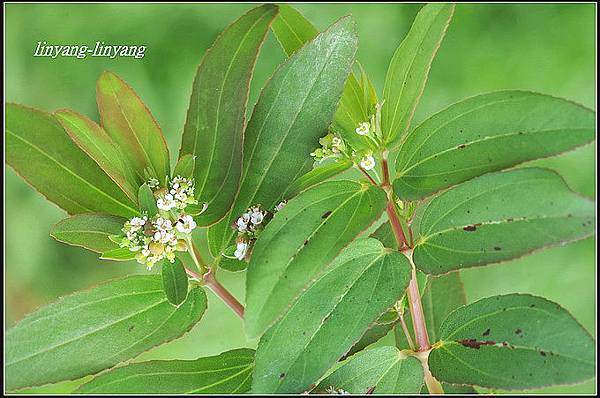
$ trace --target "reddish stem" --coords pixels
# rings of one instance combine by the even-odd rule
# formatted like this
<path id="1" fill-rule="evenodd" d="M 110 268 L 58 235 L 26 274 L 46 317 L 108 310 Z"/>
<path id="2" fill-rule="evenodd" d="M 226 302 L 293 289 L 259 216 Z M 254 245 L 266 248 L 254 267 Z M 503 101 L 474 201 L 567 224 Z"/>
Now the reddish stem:
<path id="1" fill-rule="evenodd" d="M 213 292 L 218 296 L 243 320 L 244 314 L 244 306 L 223 286 L 217 281 L 213 274 L 212 269 L 208 269 L 210 270 L 203 276 L 203 280 L 205 281 L 206 285 L 210 287 Z"/>
<path id="2" fill-rule="evenodd" d="M 373 185 L 378 185 L 376 181 L 368 174 L 366 170 L 365 170 L 359 165 L 357 165 L 358 169 L 364 174 Z"/>
<path id="3" fill-rule="evenodd" d="M 191 270 L 186 267 L 185 270 L 188 275 L 193 278 L 199 280 L 203 279 L 202 278 L 200 275 Z"/>
<path id="4" fill-rule="evenodd" d="M 383 179 L 382 186 L 390 186 L 390 180 L 388 164 L 387 159 L 387 153 L 384 153 L 382 159 Z"/>
<path id="5" fill-rule="evenodd" d="M 402 250 L 407 243 L 407 241 L 394 207 L 394 204 L 392 200 L 388 199 L 386 210 L 391 226 L 397 241 L 399 250 Z"/>
<path id="6" fill-rule="evenodd" d="M 430 349 L 429 339 L 419 292 L 416 276 L 416 271 L 413 265 L 412 273 L 412 277 L 407 290 L 409 305 L 409 307 L 413 321 L 413 329 L 415 334 L 415 338 L 418 346 L 418 351 L 425 351 Z"/>
<path id="7" fill-rule="evenodd" d="M 407 289 L 407 296 L 409 304 L 418 351 L 425 351 L 430 348 L 426 325 L 419 292 L 416 276 L 416 271 L 412 259 L 412 251 L 406 247 L 408 242 L 404 233 L 398 216 L 396 212 L 393 200 L 390 192 L 388 192 L 388 200 L 386 210 L 393 231 L 397 241 L 399 250 L 402 251 L 409 260 L 412 266 L 412 276 Z M 387 162 L 382 162 L 382 166 L 384 171 L 384 176 L 389 174 Z M 385 178 L 382 186 L 389 191 L 389 184 L 385 186 Z"/>

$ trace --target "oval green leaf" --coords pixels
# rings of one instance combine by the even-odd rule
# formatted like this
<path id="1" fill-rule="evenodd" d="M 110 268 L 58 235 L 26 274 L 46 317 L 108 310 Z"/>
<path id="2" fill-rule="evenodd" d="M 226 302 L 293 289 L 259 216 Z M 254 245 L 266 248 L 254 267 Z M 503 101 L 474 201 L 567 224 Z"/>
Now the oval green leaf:
<path id="1" fill-rule="evenodd" d="M 194 178 L 195 160 L 195 156 L 190 154 L 180 156 L 173 171 L 173 177 L 179 176 L 187 178 Z"/>
<path id="2" fill-rule="evenodd" d="M 95 378 L 78 389 L 75 393 L 88 394 L 238 394 L 247 392 L 251 384 L 251 378 L 254 360 L 254 350 L 243 348 L 225 352 L 218 355 L 190 360 L 161 360 L 136 363 L 116 368 Z"/>
<path id="3" fill-rule="evenodd" d="M 158 209 L 155 196 L 151 188 L 145 183 L 141 185 L 138 191 L 138 201 L 140 209 L 143 212 L 149 217 L 152 217 L 158 213 Z"/>
<path id="4" fill-rule="evenodd" d="M 225 352 L 218 355 L 190 360 L 161 360 L 136 363 L 116 368 L 96 377 L 79 388 L 75 393 L 88 394 L 238 394 L 247 392 L 251 384 L 251 378 L 254 361 L 254 350 L 243 348 Z"/>
<path id="5" fill-rule="evenodd" d="M 95 252 L 102 253 L 118 248 L 118 245 L 111 240 L 110 236 L 115 235 L 119 235 L 127 219 L 121 217 L 103 214 L 86 213 L 70 217 L 62 220 L 53 226 L 50 235 L 55 239 L 61 242 L 82 247 Z"/>
<path id="6" fill-rule="evenodd" d="M 240 189 L 231 212 L 224 219 L 209 230 L 209 241 L 212 254 L 216 256 L 231 243 L 234 232 L 231 228 L 231 222 L 252 205 L 259 204 L 270 210 L 283 199 L 283 195 L 294 180 L 311 169 L 313 161 L 310 154 L 329 125 L 353 61 L 357 45 L 356 27 L 352 19 L 347 17 L 342 19 L 290 57 L 275 73 L 263 89 L 245 133 L 243 171 Z"/>
<path id="7" fill-rule="evenodd" d="M 595 343 L 593 338 L 570 314 L 559 305 L 543 298 L 524 294 L 510 294 L 486 298 L 453 311 L 444 322 L 441 329 L 442 342 L 429 354 L 429 366 L 432 373 L 438 380 L 456 384 L 466 384 L 513 390 L 531 389 L 552 385 L 581 382 L 595 376 Z"/>
<path id="8" fill-rule="evenodd" d="M 100 259 L 110 260 L 117 261 L 129 261 L 135 259 L 136 253 L 131 251 L 126 247 L 117 247 L 119 248 L 112 249 L 102 253 Z"/>
<path id="9" fill-rule="evenodd" d="M 184 302 L 188 293 L 188 278 L 182 262 L 177 257 L 174 262 L 164 261 L 162 263 L 162 270 L 161 270 L 164 292 L 170 303 L 177 306 Z"/>
<path id="10" fill-rule="evenodd" d="M 144 170 L 148 170 L 153 177 L 164 183 L 169 173 L 169 154 L 165 139 L 161 130 L 154 118 L 142 101 L 131 87 L 114 73 L 105 71 L 100 76 L 97 82 L 97 103 L 103 127 L 125 155 L 125 159 L 141 181 L 147 181 L 147 176 Z"/>
<path id="11" fill-rule="evenodd" d="M 373 95 L 366 94 L 373 94 L 371 83 L 363 72 L 360 81 L 356 78 L 354 73 L 350 73 L 347 80 L 336 112 L 333 119 L 333 129 L 337 132 L 356 149 L 369 149 L 369 141 L 358 135 L 355 130 L 359 123 L 368 121 L 377 100 Z M 279 5 L 280 11 L 271 28 L 275 36 L 288 56 L 293 54 L 318 34 L 318 30 L 299 12 L 287 3 Z"/>
<path id="12" fill-rule="evenodd" d="M 70 110 L 62 110 L 54 113 L 56 118 L 75 144 L 76 144 L 94 160 L 105 172 L 123 191 L 131 200 L 136 201 L 136 195 L 139 182 L 135 174 L 124 160 L 124 155 L 117 146 L 110 136 L 96 123 L 85 116 Z"/>
<path id="13" fill-rule="evenodd" d="M 386 144 L 396 144 L 409 129 L 414 113 L 425 87 L 431 65 L 444 37 L 454 11 L 454 4 L 442 3 L 433 3 L 426 5 L 419 11 L 411 28 L 407 35 L 395 52 L 390 63 L 387 73 L 384 88 L 384 96 L 385 102 L 382 108 L 382 130 Z"/>
<path id="14" fill-rule="evenodd" d="M 510 171 L 487 174 L 453 188 L 435 197 L 426 205 L 418 209 L 413 226 L 416 238 L 413 259 L 417 268 L 428 274 L 441 274 L 457 269 L 510 260 L 547 246 L 561 244 L 590 236 L 595 231 L 595 206 L 593 201 L 570 191 L 562 178 L 551 170 L 536 168 L 524 168 Z"/>
<path id="15" fill-rule="evenodd" d="M 245 323 L 246 332 L 249 337 L 258 337 L 275 321 L 279 318 L 308 284 L 318 276 L 346 245 L 378 218 L 384 209 L 386 198 L 384 191 L 376 187 L 352 181 L 332 181 L 320 184 L 303 192 L 289 202 L 282 210 L 278 212 L 261 233 L 253 249 L 247 275 Z"/>
<path id="16" fill-rule="evenodd" d="M 385 249 L 381 243 L 373 239 L 363 239 L 355 242 L 342 252 L 326 271 L 309 286 L 276 324 L 263 335 L 257 349 L 255 370 L 252 391 L 264 393 L 302 393 L 340 359 L 376 320 L 399 299 L 408 285 L 411 271 L 408 261 L 401 253 Z M 252 270 L 251 262 L 248 273 Z"/>
<path id="17" fill-rule="evenodd" d="M 341 366 L 319 383 L 315 390 L 325 392 L 329 389 L 342 390 L 351 394 L 418 394 L 421 390 L 424 380 L 423 368 L 419 360 L 414 357 L 410 357 L 400 351 L 395 347 L 385 346 L 363 351 L 344 362 Z"/>
<path id="18" fill-rule="evenodd" d="M 397 177 L 394 183 L 394 191 L 402 200 L 416 200 L 448 187 L 489 172 L 501 170 L 529 160 L 555 155 L 590 142 L 595 139 L 595 115 L 593 111 L 567 100 L 536 93 L 521 91 L 501 91 L 476 96 L 457 103 L 429 118 L 408 135 L 402 146 L 396 162 Z"/>
<path id="19" fill-rule="evenodd" d="M 236 244 L 228 247 L 224 250 L 223 254 L 215 259 L 215 266 L 228 271 L 233 272 L 237 272 L 246 270 L 248 263 L 245 261 L 241 261 L 234 257 L 234 254 L 236 250 Z"/>
<path id="20" fill-rule="evenodd" d="M 8 103 L 6 107 L 6 162 L 24 179 L 49 200 L 70 214 L 96 212 L 129 217 L 138 214 L 135 204 L 124 193 L 92 159 L 72 141 L 68 135 L 52 115 L 20 105 Z"/>
<path id="21" fill-rule="evenodd" d="M 192 289 L 185 303 L 177 307 L 172 306 L 165 297 L 160 276 L 132 276 L 103 284 L 92 289 L 67 296 L 34 312 L 6 332 L 5 383 L 8 390 L 74 379 L 98 372 L 137 355 L 155 346 L 177 338 L 189 330 L 202 316 L 206 308 L 206 295 L 201 288 Z"/>
<path id="22" fill-rule="evenodd" d="M 243 132 L 251 78 L 260 50 L 273 19 L 277 13 L 277 7 L 273 5 L 264 5 L 251 10 L 229 26 L 217 39 L 213 45 L 205 54 L 199 67 L 193 84 L 191 97 L 182 139 L 180 157 L 186 154 L 195 155 L 196 162 L 194 170 L 196 185 L 196 194 L 201 202 L 209 204 L 207 210 L 195 219 L 201 225 L 210 225 L 222 218 L 231 206 L 237 191 L 241 173 Z"/>

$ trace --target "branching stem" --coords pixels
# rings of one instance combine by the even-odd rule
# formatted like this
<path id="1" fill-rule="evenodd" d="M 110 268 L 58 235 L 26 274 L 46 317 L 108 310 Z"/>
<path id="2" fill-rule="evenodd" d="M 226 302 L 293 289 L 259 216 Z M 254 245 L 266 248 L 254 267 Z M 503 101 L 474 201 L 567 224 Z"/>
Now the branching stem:
<path id="1" fill-rule="evenodd" d="M 418 353 L 428 353 L 431 349 L 423 310 L 416 275 L 416 270 L 412 258 L 412 248 L 408 247 L 413 243 L 407 241 L 394 205 L 393 194 L 390 184 L 389 177 L 389 171 L 387 161 L 387 153 L 384 152 L 382 158 L 382 164 L 384 179 L 381 187 L 387 192 L 388 196 L 386 211 L 400 251 L 408 258 L 412 268 L 412 274 L 406 294 L 411 315 L 416 342 L 416 349 Z M 425 374 L 425 381 L 429 391 L 432 394 L 442 394 L 443 390 L 440 383 L 432 376 L 428 368 L 427 361 L 427 355 L 425 355 L 425 359 L 421 361 Z"/>
<path id="2" fill-rule="evenodd" d="M 243 320 L 244 314 L 244 306 L 222 285 L 218 282 L 213 273 L 211 268 L 209 271 L 203 275 L 203 280 L 205 281 L 206 285 L 210 287 L 213 292 L 218 296 Z"/>
<path id="3" fill-rule="evenodd" d="M 212 268 L 206 265 L 199 251 L 190 238 L 188 242 L 188 250 L 191 257 L 201 273 L 200 275 L 186 268 L 186 273 L 194 279 L 201 280 L 226 304 L 242 319 L 244 314 L 244 307 L 214 276 Z"/>

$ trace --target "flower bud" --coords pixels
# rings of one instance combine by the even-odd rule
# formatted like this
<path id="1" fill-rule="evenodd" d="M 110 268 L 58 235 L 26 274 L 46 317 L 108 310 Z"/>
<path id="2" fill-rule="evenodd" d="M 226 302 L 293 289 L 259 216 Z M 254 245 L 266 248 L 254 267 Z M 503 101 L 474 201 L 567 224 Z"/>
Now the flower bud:
<path id="1" fill-rule="evenodd" d="M 161 255 L 164 251 L 164 245 L 160 243 L 156 242 L 151 242 L 149 245 L 149 249 L 152 254 L 156 256 Z"/>
<path id="2" fill-rule="evenodd" d="M 178 251 L 187 251 L 187 242 L 183 239 L 179 239 L 177 240 L 176 249 Z"/>

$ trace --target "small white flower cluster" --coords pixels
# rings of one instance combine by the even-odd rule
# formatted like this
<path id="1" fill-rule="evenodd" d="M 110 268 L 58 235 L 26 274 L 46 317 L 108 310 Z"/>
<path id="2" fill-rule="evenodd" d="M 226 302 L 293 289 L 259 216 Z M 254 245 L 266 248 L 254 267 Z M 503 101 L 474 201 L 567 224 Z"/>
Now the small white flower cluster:
<path id="1" fill-rule="evenodd" d="M 148 181 L 147 185 L 153 189 L 159 211 L 155 216 L 149 219 L 147 215 L 136 217 L 126 221 L 122 230 L 124 236 L 120 238 L 119 246 L 135 253 L 136 260 L 150 269 L 161 260 L 166 259 L 171 262 L 175 262 L 175 251 L 187 251 L 187 242 L 192 232 L 197 226 L 192 216 L 187 214 L 183 210 L 189 204 L 197 204 L 198 202 L 194 197 L 194 185 L 193 180 L 177 176 L 170 183 L 168 188 L 159 188 L 159 181 L 153 178 Z M 171 211 L 177 209 L 177 214 Z"/>
<path id="2" fill-rule="evenodd" d="M 150 220 L 145 216 L 141 217 L 135 217 L 126 222 L 122 230 L 125 234 L 120 243 L 120 247 L 126 247 L 132 252 L 136 253 L 135 257 L 138 262 L 145 265 L 150 269 L 158 262 L 166 258 L 171 262 L 175 262 L 175 251 L 187 251 L 186 241 L 196 224 L 191 216 L 187 215 L 182 215 L 174 224 L 171 220 L 158 216 Z"/>
<path id="3" fill-rule="evenodd" d="M 335 387 L 331 386 L 330 386 L 324 391 L 328 394 L 333 395 L 351 395 L 350 393 L 340 388 L 341 389 L 336 389 Z"/>
<path id="4" fill-rule="evenodd" d="M 286 205 L 287 201 L 280 201 L 274 208 L 273 213 L 262 209 L 260 204 L 251 207 L 238 218 L 231 228 L 237 229 L 238 235 L 236 242 L 236 249 L 233 255 L 238 260 L 243 261 L 247 259 L 251 249 L 252 245 L 266 224 L 271 218 L 273 214 L 281 210 Z"/>
<path id="5" fill-rule="evenodd" d="M 240 216 L 236 222 L 236 228 L 238 232 L 243 233 L 253 233 L 259 229 L 264 219 L 268 212 L 261 210 L 261 205 L 259 204 L 247 209 L 247 211 Z"/>
<path id="6" fill-rule="evenodd" d="M 371 152 L 370 152 L 366 154 L 361 158 L 359 163 L 361 167 L 365 170 L 371 170 L 375 168 L 376 162 Z"/>
<path id="7" fill-rule="evenodd" d="M 188 179 L 180 176 L 177 176 L 171 180 L 169 184 L 169 189 L 161 190 L 158 193 L 157 206 L 160 210 L 169 211 L 173 209 L 177 209 L 181 210 L 185 209 L 188 204 L 197 204 L 198 202 L 194 197 L 194 184 L 192 179 Z M 151 180 L 148 185 L 150 186 L 151 181 L 155 188 L 157 185 Z"/>
<path id="8" fill-rule="evenodd" d="M 346 152 L 346 145 L 344 141 L 337 135 L 329 132 L 326 136 L 320 138 L 319 141 L 322 147 L 315 149 L 310 155 L 316 160 L 314 161 L 320 162 L 328 158 L 335 158 L 345 156 Z"/>

